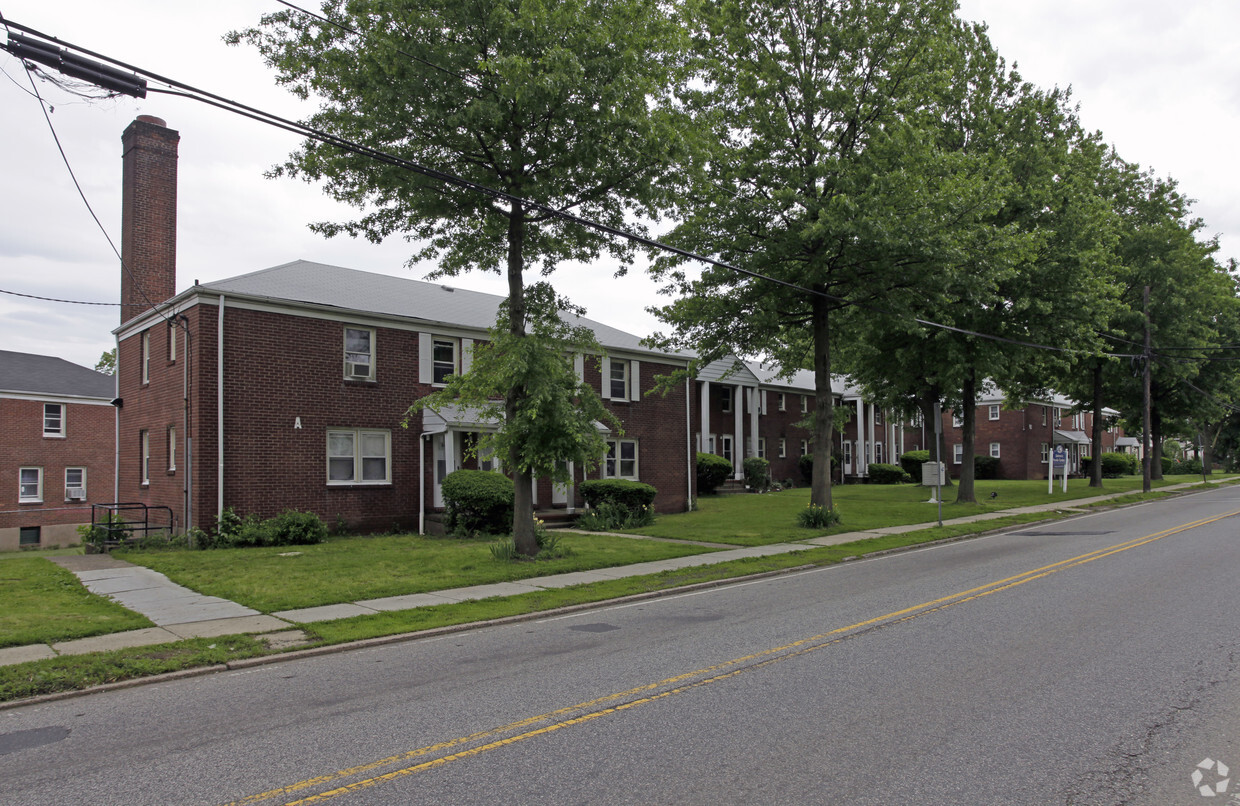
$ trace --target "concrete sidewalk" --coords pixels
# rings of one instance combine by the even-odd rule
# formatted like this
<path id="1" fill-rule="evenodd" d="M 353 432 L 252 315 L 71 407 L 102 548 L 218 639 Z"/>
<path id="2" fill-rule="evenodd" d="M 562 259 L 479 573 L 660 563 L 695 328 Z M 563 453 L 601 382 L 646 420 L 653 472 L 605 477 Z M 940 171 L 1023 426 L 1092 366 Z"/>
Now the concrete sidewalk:
<path id="1" fill-rule="evenodd" d="M 49 559 L 74 573 L 91 592 L 108 597 L 151 620 L 155 627 L 63 642 L 0 649 L 0 666 L 60 656 L 166 643 L 188 638 L 244 634 L 284 635 L 301 624 L 480 599 L 506 596 L 727 562 L 734 560 L 775 555 L 925 529 L 935 525 L 934 521 L 859 532 L 851 532 L 800 541 L 734 549 L 652 562 L 425 593 L 391 597 L 264 614 L 230 601 L 199 594 L 174 583 L 162 574 L 103 555 L 62 556 Z M 944 525 L 980 522 L 1023 513 L 1071 511 L 1132 493 L 1127 492 L 1010 509 L 945 520 Z M 1194 485 L 1182 484 L 1158 489 L 1172 491 Z M 641 536 L 619 535 L 636 539 L 649 539 Z"/>

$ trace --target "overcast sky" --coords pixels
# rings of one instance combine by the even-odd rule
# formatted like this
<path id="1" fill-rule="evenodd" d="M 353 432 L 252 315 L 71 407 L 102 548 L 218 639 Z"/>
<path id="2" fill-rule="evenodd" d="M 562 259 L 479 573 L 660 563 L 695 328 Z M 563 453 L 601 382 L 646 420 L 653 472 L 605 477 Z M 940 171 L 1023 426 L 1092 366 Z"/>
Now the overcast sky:
<path id="1" fill-rule="evenodd" d="M 1042 86 L 1071 86 L 1087 128 L 1101 131 L 1126 159 L 1176 179 L 1228 257 L 1240 257 L 1240 216 L 1234 139 L 1240 123 L 1240 1 L 1228 0 L 962 0 L 961 17 L 986 21 L 999 52 L 1029 80 Z M 428 267 L 405 268 L 408 246 L 397 238 L 381 245 L 344 238 L 326 240 L 306 230 L 307 222 L 355 217 L 302 181 L 265 179 L 262 173 L 298 145 L 294 136 L 194 102 L 161 95 L 86 102 L 41 82 L 38 89 L 54 108 L 50 118 L 92 209 L 120 248 L 120 133 L 139 113 L 159 116 L 180 133 L 177 289 L 303 258 L 358 269 L 421 279 Z M 0 291 L 81 301 L 117 303 L 120 265 L 74 188 L 19 61 L 0 51 Z M 224 45 L 223 33 L 255 23 L 262 13 L 282 8 L 272 0 L 214 0 L 200 4 L 152 0 L 0 0 L 3 17 L 77 45 L 256 107 L 297 118 L 306 110 L 276 85 L 252 48 Z M 89 367 L 113 344 L 118 308 L 37 301 L 0 293 L 0 349 L 58 356 Z M 611 266 L 564 266 L 553 276 L 558 287 L 597 320 L 643 336 L 657 326 L 644 308 L 662 299 L 641 273 L 613 280 Z M 492 275 L 470 274 L 452 281 L 460 287 L 503 294 L 503 283 Z"/>

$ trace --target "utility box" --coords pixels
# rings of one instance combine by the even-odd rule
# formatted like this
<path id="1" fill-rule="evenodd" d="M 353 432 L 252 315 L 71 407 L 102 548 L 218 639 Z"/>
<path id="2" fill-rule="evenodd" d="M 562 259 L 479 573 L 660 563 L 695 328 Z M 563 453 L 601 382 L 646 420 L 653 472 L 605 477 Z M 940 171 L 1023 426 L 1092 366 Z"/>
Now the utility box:
<path id="1" fill-rule="evenodd" d="M 945 483 L 945 467 L 944 463 L 926 462 L 922 464 L 922 478 L 921 485 L 929 487 L 943 486 Z M 937 469 L 937 479 L 936 476 L 936 467 Z"/>

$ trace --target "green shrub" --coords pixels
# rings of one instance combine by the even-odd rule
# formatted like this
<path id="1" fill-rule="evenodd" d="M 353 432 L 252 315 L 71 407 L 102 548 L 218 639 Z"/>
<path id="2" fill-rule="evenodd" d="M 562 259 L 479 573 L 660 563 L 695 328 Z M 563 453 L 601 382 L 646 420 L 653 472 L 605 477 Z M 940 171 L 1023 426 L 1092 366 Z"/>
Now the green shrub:
<path id="1" fill-rule="evenodd" d="M 899 463 L 903 470 L 907 473 L 914 479 L 920 479 L 922 475 L 922 465 L 927 462 L 931 461 L 929 450 L 918 450 L 916 451 L 909 451 L 900 456 Z"/>
<path id="2" fill-rule="evenodd" d="M 744 460 L 743 465 L 746 486 L 756 492 L 764 492 L 770 489 L 772 482 L 770 472 L 770 463 L 766 459 L 758 457 L 751 457 Z"/>
<path id="3" fill-rule="evenodd" d="M 268 541 L 265 545 L 283 546 L 288 545 L 311 545 L 321 543 L 326 540 L 328 532 L 326 525 L 316 513 L 287 510 L 264 523 L 264 535 Z"/>
<path id="4" fill-rule="evenodd" d="M 812 472 L 813 460 L 812 453 L 802 455 L 798 459 L 798 469 L 805 485 L 812 485 Z M 842 465 L 842 459 L 838 452 L 832 452 L 831 465 L 834 470 L 838 470 Z"/>
<path id="5" fill-rule="evenodd" d="M 869 480 L 872 484 L 893 484 L 908 483 L 912 481 L 912 476 L 899 466 L 882 463 L 873 463 L 868 466 Z"/>
<path id="6" fill-rule="evenodd" d="M 713 494 L 733 473 L 732 463 L 720 456 L 699 452 L 696 456 L 696 466 L 697 490 L 699 495 L 706 495 Z"/>
<path id="7" fill-rule="evenodd" d="M 810 503 L 797 514 L 798 525 L 807 528 L 823 529 L 838 524 L 841 520 L 840 514 L 836 508 L 827 508 Z"/>
<path id="8" fill-rule="evenodd" d="M 1168 475 L 1173 473 L 1176 463 L 1174 459 L 1168 456 L 1162 456 L 1161 461 L 1162 475 Z"/>
<path id="9" fill-rule="evenodd" d="M 999 460 L 998 458 L 986 455 L 975 455 L 974 462 L 975 479 L 980 480 L 993 480 L 998 478 Z"/>
<path id="10" fill-rule="evenodd" d="M 1136 475 L 1140 469 L 1140 463 L 1135 455 L 1115 452 L 1108 452 L 1101 455 L 1102 478 L 1119 478 L 1125 475 Z M 1085 475 L 1089 475 L 1092 469 L 1092 457 L 1082 457 L 1082 471 Z"/>
<path id="11" fill-rule="evenodd" d="M 445 505 L 444 525 L 449 533 L 458 536 L 472 536 L 480 533 L 497 534 L 507 534 L 511 532 L 514 506 L 514 486 L 512 480 L 499 473 L 490 471 L 460 469 L 449 474 L 443 479 L 442 488 Z"/>
<path id="12" fill-rule="evenodd" d="M 546 528 L 543 521 L 535 518 L 535 527 L 534 534 L 539 550 L 538 554 L 533 558 L 529 558 L 519 553 L 516 548 L 515 541 L 511 535 L 501 537 L 489 546 L 489 550 L 493 558 L 501 562 L 533 560 L 548 560 L 570 555 L 573 551 L 561 543 L 560 536 L 552 533 Z"/>
<path id="13" fill-rule="evenodd" d="M 1191 474 L 1194 475 L 1201 475 L 1203 470 L 1202 463 L 1200 459 L 1186 459 L 1186 460 L 1175 463 L 1170 474 L 1179 475 Z"/>
<path id="14" fill-rule="evenodd" d="M 605 502 L 610 502 L 634 512 L 653 505 L 657 492 L 653 486 L 639 482 L 621 479 L 602 479 L 600 480 L 587 480 L 580 483 L 578 489 L 587 505 L 593 509 L 600 507 Z"/>

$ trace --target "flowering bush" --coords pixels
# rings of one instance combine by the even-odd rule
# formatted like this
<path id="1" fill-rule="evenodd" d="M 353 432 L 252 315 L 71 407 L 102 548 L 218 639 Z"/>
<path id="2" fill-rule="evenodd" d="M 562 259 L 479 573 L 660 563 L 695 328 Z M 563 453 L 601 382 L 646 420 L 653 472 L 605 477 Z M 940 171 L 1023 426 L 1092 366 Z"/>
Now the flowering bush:
<path id="1" fill-rule="evenodd" d="M 807 528 L 827 528 L 841 522 L 841 515 L 835 507 L 828 508 L 810 503 L 798 513 L 797 519 L 800 526 Z"/>

